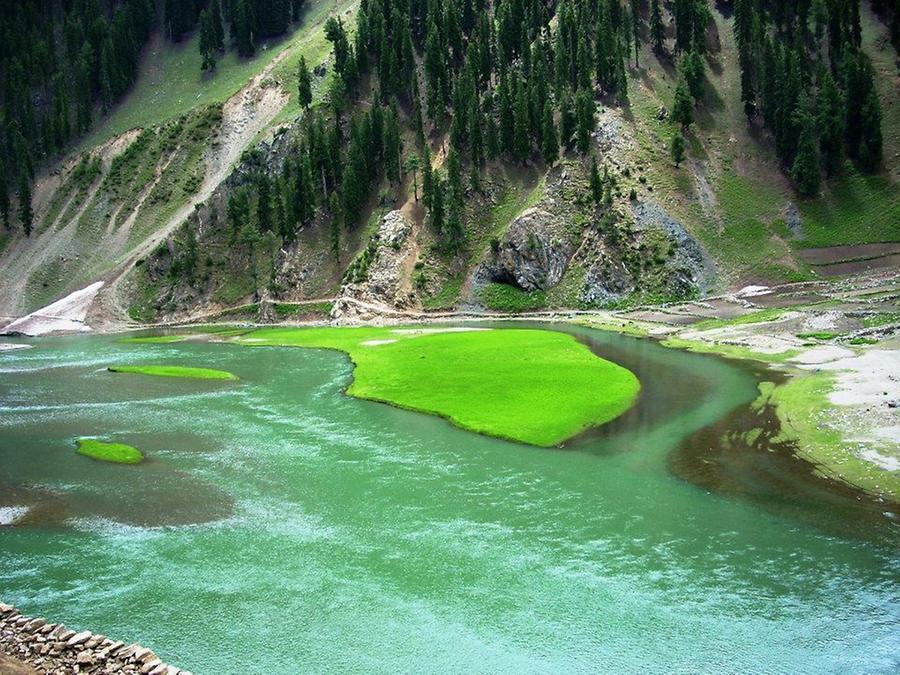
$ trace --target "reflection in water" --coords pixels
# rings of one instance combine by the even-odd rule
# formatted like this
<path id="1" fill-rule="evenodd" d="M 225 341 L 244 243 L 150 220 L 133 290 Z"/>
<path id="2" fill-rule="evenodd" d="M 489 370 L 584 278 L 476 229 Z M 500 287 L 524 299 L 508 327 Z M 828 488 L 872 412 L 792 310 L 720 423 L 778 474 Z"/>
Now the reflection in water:
<path id="1" fill-rule="evenodd" d="M 874 538 L 896 544 L 900 541 L 900 524 L 893 514 L 900 512 L 900 506 L 817 473 L 814 466 L 796 454 L 794 443 L 781 437 L 781 428 L 774 406 L 766 401 L 760 402 L 758 390 L 746 394 L 731 410 L 713 422 L 687 435 L 673 447 L 667 464 L 679 478 L 732 498 L 746 500 L 775 514 L 813 524 L 825 531 L 851 537 Z M 639 430 L 646 432 L 668 417 L 681 414 L 711 395 L 718 395 L 715 384 L 692 358 L 661 369 L 659 359 L 647 357 L 655 346 L 650 340 L 634 340 L 643 346 L 631 349 L 614 346 L 593 333 L 577 336 L 597 354 L 630 368 L 642 382 L 641 398 L 632 410 L 604 428 L 590 432 L 576 442 L 576 446 L 597 439 L 601 447 L 626 451 L 627 444 L 615 441 L 616 437 Z M 742 371 L 755 382 L 783 383 L 785 375 L 753 363 L 728 361 L 728 367 Z M 704 360 L 721 360 L 711 355 Z"/>
<path id="2" fill-rule="evenodd" d="M 893 516 L 900 506 L 818 473 L 814 465 L 797 455 L 794 442 L 781 437 L 781 427 L 774 405 L 766 401 L 756 401 L 739 407 L 715 423 L 687 437 L 670 457 L 670 466 L 675 474 L 698 485 L 732 497 L 747 500 L 772 512 L 811 523 L 826 531 L 849 537 L 878 538 L 897 544 L 900 526 Z M 784 377 L 770 372 L 760 376 L 777 382 Z"/>

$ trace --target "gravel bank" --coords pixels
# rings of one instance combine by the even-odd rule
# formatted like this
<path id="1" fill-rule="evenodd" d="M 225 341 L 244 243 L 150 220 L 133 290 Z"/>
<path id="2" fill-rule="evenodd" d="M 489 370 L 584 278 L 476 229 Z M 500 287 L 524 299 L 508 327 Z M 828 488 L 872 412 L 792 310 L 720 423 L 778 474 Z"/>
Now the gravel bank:
<path id="1" fill-rule="evenodd" d="M 64 624 L 52 624 L 41 618 L 23 617 L 15 607 L 0 603 L 0 672 L 54 674 L 84 673 L 99 674 L 126 673 L 137 675 L 191 675 L 188 671 L 166 664 L 149 649 L 136 644 L 128 644 L 86 631 L 77 632 L 69 629 Z"/>

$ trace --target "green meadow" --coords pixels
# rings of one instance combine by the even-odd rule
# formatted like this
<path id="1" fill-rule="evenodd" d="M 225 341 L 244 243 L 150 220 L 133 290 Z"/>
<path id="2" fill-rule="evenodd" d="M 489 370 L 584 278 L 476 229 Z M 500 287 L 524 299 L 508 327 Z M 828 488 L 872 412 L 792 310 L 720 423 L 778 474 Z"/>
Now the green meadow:
<path id="1" fill-rule="evenodd" d="M 613 420 L 632 406 L 640 388 L 639 380 L 627 369 L 598 357 L 570 335 L 553 331 L 522 329 L 366 328 L 261 328 L 233 340 L 241 344 L 335 349 L 347 353 L 355 365 L 354 379 L 347 391 L 350 396 L 441 416 L 460 427 L 480 433 L 544 447 L 555 446 L 585 430 Z"/>

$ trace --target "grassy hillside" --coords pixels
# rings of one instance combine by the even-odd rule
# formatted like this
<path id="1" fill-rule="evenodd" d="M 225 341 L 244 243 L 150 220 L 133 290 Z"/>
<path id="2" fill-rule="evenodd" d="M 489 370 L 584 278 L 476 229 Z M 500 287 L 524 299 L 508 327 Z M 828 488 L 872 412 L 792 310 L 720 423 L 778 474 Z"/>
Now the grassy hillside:
<path id="1" fill-rule="evenodd" d="M 311 68 L 325 62 L 327 75 L 313 78 L 313 106 L 325 109 L 326 89 L 334 74 L 331 47 L 324 34 L 324 20 L 338 14 L 350 30 L 359 3 L 311 1 L 296 31 L 242 61 L 230 50 L 212 74 L 201 73 L 197 35 L 174 47 L 155 36 L 145 53 L 136 86 L 79 147 L 58 177 L 48 176 L 38 202 L 38 231 L 31 241 L 0 236 L 0 308 L 9 313 L 33 309 L 106 274 L 138 256 L 149 264 L 131 274 L 128 302 L 134 319 L 149 320 L 164 312 L 216 311 L 257 302 L 256 296 L 271 293 L 277 302 L 334 297 L 349 266 L 358 282 L 368 282 L 356 267 L 371 248 L 381 215 L 398 207 L 413 224 L 410 264 L 403 267 L 401 283 L 419 309 L 444 310 L 473 304 L 502 311 L 565 306 L 608 306 L 672 300 L 759 283 L 812 280 L 818 273 L 798 255 L 805 248 L 900 240 L 900 105 L 896 100 L 896 55 L 886 38 L 887 30 L 862 3 L 863 48 L 872 60 L 882 104 L 885 166 L 878 175 L 863 174 L 848 160 L 839 175 L 824 182 L 819 196 L 800 199 L 777 160 L 771 135 L 758 123 L 748 124 L 741 101 L 737 49 L 730 19 L 711 1 L 715 43 L 705 58 L 705 92 L 687 136 L 687 160 L 676 168 L 668 149 L 677 127 L 659 111 L 672 111 L 677 72 L 669 57 L 659 60 L 645 40 L 637 66 L 628 62 L 628 105 L 597 96 L 597 125 L 591 151 L 610 178 L 610 202 L 601 206 L 591 203 L 587 178 L 590 161 L 572 150 L 550 168 L 535 155 L 523 167 L 506 158 L 487 163 L 477 190 L 467 184 L 461 245 L 449 250 L 431 226 L 424 207 L 413 199 L 410 176 L 394 186 L 379 174 L 357 228 L 340 229 L 336 256 L 329 214 L 323 209 L 289 247 L 275 237 L 262 248 L 275 272 L 260 271 L 260 255 L 237 255 L 223 224 L 205 224 L 214 215 L 226 211 L 230 187 L 218 188 L 244 150 L 258 145 L 266 169 L 273 177 L 290 149 L 272 142 L 273 135 L 298 136 L 304 116 L 297 101 L 297 63 L 302 55 Z M 571 246 L 562 276 L 553 286 L 529 292 L 490 271 L 513 221 L 532 206 L 565 225 L 564 243 Z M 688 287 L 673 281 L 674 244 L 638 219 L 636 208 L 649 204 L 701 246 L 714 265 L 714 276 Z M 181 224 L 191 216 L 203 252 L 196 277 L 178 280 L 171 266 L 187 242 Z M 610 269 L 619 269 L 635 286 L 610 299 L 587 299 L 586 286 Z M 351 113 L 369 108 L 379 83 L 371 74 L 361 82 Z M 448 133 L 429 133 L 433 166 L 443 171 Z M 404 153 L 416 149 L 411 110 L 402 109 Z"/>
<path id="2" fill-rule="evenodd" d="M 321 26 L 328 13 L 355 4 L 352 0 L 329 2 L 325 0 L 309 0 L 300 23 L 287 35 L 265 42 L 250 59 L 240 58 L 234 49 L 228 50 L 218 62 L 213 72 L 201 71 L 202 58 L 199 49 L 199 33 L 194 34 L 179 44 L 173 44 L 157 32 L 145 51 L 135 88 L 109 113 L 107 118 L 79 143 L 75 151 L 80 152 L 93 148 L 110 138 L 132 129 L 152 127 L 184 115 L 199 106 L 224 103 L 276 59 L 295 68 L 301 52 L 312 63 L 320 63 L 328 53 Z M 290 77 L 297 78 L 292 72 L 289 78 L 280 67 L 273 78 L 285 85 L 286 90 L 293 91 Z"/>
<path id="3" fill-rule="evenodd" d="M 17 230 L 0 232 L 0 314 L 20 314 L 35 309 L 110 272 L 129 258 L 131 253 L 187 215 L 193 201 L 202 201 L 228 174 L 241 153 L 283 121 L 296 118 L 301 112 L 296 102 L 296 66 L 301 54 L 314 66 L 329 56 L 323 32 L 324 19 L 331 13 L 354 7 L 355 2 L 335 3 L 313 0 L 308 4 L 299 26 L 289 35 L 261 46 L 253 58 L 240 59 L 229 49 L 213 73 L 202 73 L 197 34 L 176 45 L 155 34 L 143 55 L 136 84 L 117 106 L 68 154 L 70 158 L 38 175 L 35 202 L 35 230 L 30 238 L 22 237 Z"/>

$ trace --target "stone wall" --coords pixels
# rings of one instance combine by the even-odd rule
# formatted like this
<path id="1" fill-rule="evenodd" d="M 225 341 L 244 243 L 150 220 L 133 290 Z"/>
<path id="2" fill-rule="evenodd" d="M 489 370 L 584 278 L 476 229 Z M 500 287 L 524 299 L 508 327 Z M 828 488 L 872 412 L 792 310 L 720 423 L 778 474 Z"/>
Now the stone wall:
<path id="1" fill-rule="evenodd" d="M 64 624 L 52 624 L 41 618 L 23 617 L 15 607 L 0 603 L 0 654 L 4 654 L 11 658 L 0 660 L 0 664 L 12 672 L 55 674 L 83 673 L 100 674 L 125 673 L 147 675 L 191 675 L 188 671 L 166 664 L 149 649 L 136 644 L 128 644 L 86 631 L 77 632 L 69 629 Z"/>

